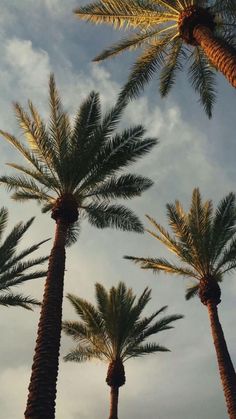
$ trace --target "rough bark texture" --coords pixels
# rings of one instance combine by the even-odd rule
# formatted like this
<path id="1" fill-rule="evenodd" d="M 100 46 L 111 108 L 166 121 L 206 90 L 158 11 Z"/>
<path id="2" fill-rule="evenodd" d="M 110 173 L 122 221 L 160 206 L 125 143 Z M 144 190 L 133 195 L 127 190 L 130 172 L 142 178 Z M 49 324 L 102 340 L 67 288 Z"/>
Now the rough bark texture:
<path id="1" fill-rule="evenodd" d="M 106 380 L 107 384 L 111 387 L 119 387 L 125 384 L 125 374 L 124 367 L 123 363 L 121 359 L 117 359 L 112 361 L 111 361 L 108 368 L 107 376 Z"/>
<path id="2" fill-rule="evenodd" d="M 72 194 L 66 193 L 68 194 L 64 194 L 57 199 L 52 211 L 51 217 L 56 220 L 61 219 L 65 221 L 63 222 L 73 223 L 77 221 L 78 219 L 78 206 L 77 202 Z"/>
<path id="3" fill-rule="evenodd" d="M 195 28 L 199 25 L 209 28 L 213 32 L 216 26 L 213 17 L 209 10 L 205 8 L 194 5 L 185 8 L 179 15 L 178 23 L 178 27 L 180 35 L 185 42 L 189 44 L 195 46 L 199 44 L 194 37 L 193 32 Z"/>
<path id="4" fill-rule="evenodd" d="M 200 281 L 199 288 L 199 297 L 201 301 L 204 305 L 207 305 L 209 301 L 210 302 L 215 303 L 213 304 L 218 305 L 221 301 L 221 291 L 218 282 L 212 277 L 208 275 L 208 276 L 203 277 Z"/>
<path id="5" fill-rule="evenodd" d="M 110 410 L 109 419 L 118 419 L 118 403 L 119 391 L 119 387 L 111 387 L 110 394 Z"/>
<path id="6" fill-rule="evenodd" d="M 193 35 L 198 45 L 200 45 L 209 59 L 211 63 L 215 66 L 217 70 L 221 71 L 223 74 L 231 84 L 232 86 L 236 88 L 236 50 L 232 47 L 222 40 L 218 39 L 214 35 L 212 31 L 208 28 L 201 25 L 197 25 L 193 31 Z"/>
<path id="7" fill-rule="evenodd" d="M 31 379 L 29 387 L 29 394 L 25 414 L 25 418 L 30 419 L 55 419 L 55 413 L 56 386 L 57 380 L 61 332 L 62 310 L 63 290 L 65 263 L 65 241 L 69 224 L 57 219 L 56 231 L 54 243 L 49 260 L 48 274 L 46 280 L 42 306 L 40 317 L 34 358 L 33 362 Z"/>
<path id="8" fill-rule="evenodd" d="M 230 419 L 236 419 L 236 377 L 234 367 L 230 357 L 218 315 L 217 306 L 212 302 L 208 301 L 207 305 L 210 321 L 212 334 L 218 362 L 219 370 L 224 392 L 228 413 Z"/>

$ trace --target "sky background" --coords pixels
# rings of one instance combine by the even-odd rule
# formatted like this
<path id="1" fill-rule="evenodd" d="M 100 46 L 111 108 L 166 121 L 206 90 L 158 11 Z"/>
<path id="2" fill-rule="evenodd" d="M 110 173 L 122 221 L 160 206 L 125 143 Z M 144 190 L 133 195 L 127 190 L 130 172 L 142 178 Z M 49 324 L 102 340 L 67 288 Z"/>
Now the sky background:
<path id="1" fill-rule="evenodd" d="M 139 295 L 147 285 L 152 288 L 152 300 L 147 309 L 146 314 L 168 304 L 168 314 L 181 313 L 186 317 L 177 322 L 174 329 L 156 336 L 157 342 L 172 349 L 170 353 L 161 353 L 129 361 L 126 365 L 127 384 L 120 390 L 119 418 L 152 419 L 223 419 L 227 417 L 206 310 L 197 299 L 185 302 L 184 291 L 188 282 L 178 278 L 144 272 L 130 262 L 122 259 L 122 255 L 151 256 L 167 255 L 161 244 L 147 234 L 141 235 L 110 230 L 95 230 L 84 221 L 78 243 L 68 250 L 65 293 L 71 292 L 94 302 L 94 282 L 100 282 L 108 288 L 123 280 Z M 104 111 L 114 104 L 119 90 L 126 79 L 135 54 L 130 53 L 100 64 L 90 63 L 93 57 L 121 35 L 111 28 L 87 24 L 74 18 L 72 12 L 76 5 L 89 3 L 81 0 L 0 0 L 0 128 L 20 136 L 10 103 L 17 101 L 24 105 L 31 99 L 46 119 L 48 111 L 48 79 L 50 72 L 54 72 L 65 107 L 72 116 L 91 89 L 100 92 Z M 218 98 L 212 120 L 208 120 L 185 76 L 180 76 L 168 99 L 160 100 L 156 76 L 141 97 L 129 105 L 122 120 L 122 128 L 141 122 L 147 129 L 147 134 L 158 137 L 161 143 L 149 155 L 130 168 L 130 172 L 148 175 L 156 184 L 140 198 L 127 202 L 127 206 L 134 209 L 146 226 L 145 213 L 150 214 L 166 227 L 165 204 L 178 199 L 188 208 L 193 188 L 198 186 L 205 199 L 212 198 L 215 204 L 230 191 L 235 191 L 236 168 L 235 115 L 235 91 L 218 75 Z M 1 308 L 0 319 L 1 340 L 0 347 L 0 419 L 23 419 L 35 340 L 39 311 L 29 312 L 20 308 Z M 102 419 L 108 416 L 109 400 L 109 389 L 105 383 L 106 365 L 96 362 L 82 364 L 64 363 L 62 358 L 73 345 L 68 338 L 62 338 L 56 419 Z M 42 215 L 36 204 L 15 204 L 2 186 L 0 190 L 1 204 L 9 208 L 11 227 L 20 220 L 26 221 L 32 216 L 37 216 L 33 225 L 22 243 L 23 247 L 54 235 L 54 224 L 49 215 Z M 236 358 L 235 310 L 236 288 L 235 273 L 226 277 L 222 287 L 222 301 L 219 312 L 232 359 Z M 12 172 L 4 163 L 21 161 L 14 150 L 1 139 L 1 174 Z M 43 280 L 36 280 L 22 287 L 22 291 L 42 299 Z M 77 319 L 65 298 L 64 305 L 64 319 Z M 48 242 L 37 254 L 48 254 L 52 242 Z"/>

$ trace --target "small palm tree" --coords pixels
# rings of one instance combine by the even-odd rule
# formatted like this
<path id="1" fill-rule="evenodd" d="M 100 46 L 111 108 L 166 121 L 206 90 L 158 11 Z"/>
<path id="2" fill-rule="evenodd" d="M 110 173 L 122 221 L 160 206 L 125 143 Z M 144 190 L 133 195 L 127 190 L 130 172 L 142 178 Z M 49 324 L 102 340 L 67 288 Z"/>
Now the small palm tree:
<path id="1" fill-rule="evenodd" d="M 78 17 L 96 24 L 108 23 L 117 28 L 125 27 L 136 31 L 135 33 L 102 52 L 93 61 L 99 61 L 116 55 L 123 51 L 143 48 L 143 52 L 138 58 L 122 91 L 121 98 L 137 96 L 156 71 L 160 70 L 160 92 L 162 96 L 166 96 L 175 81 L 176 73 L 183 69 L 184 62 L 189 63 L 188 77 L 193 87 L 200 95 L 201 101 L 209 117 L 211 117 L 213 104 L 215 100 L 215 69 L 221 71 L 231 84 L 236 88 L 236 51 L 234 42 L 236 25 L 236 8 L 234 0 L 223 1 L 219 0 L 149 0 L 145 1 L 137 0 L 103 0 L 79 7 L 75 12 Z"/>
<path id="2" fill-rule="evenodd" d="M 38 331 L 38 335 L 32 371 L 27 408 L 25 414 L 26 418 L 53 419 L 55 414 L 56 385 L 58 372 L 58 363 L 60 344 L 63 289 L 65 265 L 65 247 L 69 235 L 70 242 L 75 241 L 80 221 L 85 216 L 91 224 L 98 228 L 113 227 L 128 231 L 143 232 L 143 226 L 135 214 L 124 206 L 109 203 L 120 198 L 127 199 L 140 195 L 153 184 L 150 180 L 141 176 L 129 174 L 119 174 L 124 168 L 150 151 L 157 142 L 155 138 L 143 138 L 146 130 L 140 125 L 127 129 L 119 134 L 114 132 L 124 108 L 124 103 L 113 108 L 102 119 L 99 94 L 92 92 L 80 107 L 72 128 L 68 115 L 63 109 L 55 84 L 54 77 L 51 75 L 49 84 L 50 92 L 50 117 L 48 126 L 45 125 L 33 104 L 29 102 L 30 115 L 19 104 L 15 104 L 16 115 L 28 143 L 28 147 L 9 133 L 0 130 L 1 135 L 21 153 L 29 165 L 9 164 L 21 174 L 13 176 L 0 176 L 0 182 L 15 193 L 11 196 L 18 201 L 34 200 L 43 205 L 43 212 L 49 211 L 56 224 L 55 238 L 49 261 L 49 265 Z"/>
<path id="3" fill-rule="evenodd" d="M 34 298 L 10 291 L 11 287 L 17 286 L 32 279 L 42 278 L 46 276 L 47 272 L 42 270 L 38 271 L 27 271 L 31 268 L 39 265 L 46 261 L 49 257 L 40 257 L 26 261 L 25 258 L 37 250 L 46 240 L 33 245 L 17 253 L 17 248 L 20 241 L 31 225 L 34 219 L 32 217 L 28 222 L 24 223 L 20 222 L 14 227 L 10 233 L 0 245 L 0 305 L 7 306 L 19 306 L 29 310 L 31 310 L 33 305 L 40 305 L 40 303 Z M 0 239 L 1 241 L 8 222 L 8 210 L 3 207 L 0 210 Z"/>
<path id="4" fill-rule="evenodd" d="M 236 419 L 236 374 L 227 347 L 222 328 L 219 320 L 217 307 L 221 300 L 221 292 L 219 284 L 223 279 L 224 274 L 236 269 L 236 213 L 235 196 L 232 192 L 224 198 L 213 213 L 212 201 L 208 200 L 203 204 L 199 190 L 195 189 L 192 196 L 192 202 L 189 212 L 185 212 L 179 201 L 174 204 L 167 204 L 167 216 L 173 235 L 172 235 L 153 219 L 148 217 L 156 231 L 147 230 L 150 234 L 162 243 L 175 254 L 182 264 L 173 263 L 163 258 L 142 258 L 125 256 L 138 264 L 144 269 L 151 269 L 155 272 L 161 272 L 192 278 L 195 282 L 187 289 L 186 296 L 187 300 L 197 295 L 208 310 L 212 334 L 218 362 L 219 370 L 230 419 Z"/>
<path id="5" fill-rule="evenodd" d="M 71 294 L 67 296 L 82 321 L 67 321 L 63 322 L 63 329 L 65 333 L 76 341 L 77 345 L 64 359 L 68 361 L 83 362 L 88 360 L 97 359 L 108 363 L 108 369 L 106 381 L 111 388 L 110 399 L 110 412 L 109 419 L 118 419 L 118 402 L 119 388 L 125 384 L 125 372 L 123 363 L 129 359 L 139 357 L 151 353 L 168 351 L 167 348 L 155 343 L 144 342 L 151 336 L 161 331 L 173 328 L 172 323 L 177 320 L 182 318 L 182 315 L 173 315 L 162 317 L 161 319 L 154 321 L 158 315 L 162 313 L 166 310 L 167 306 L 163 307 L 148 317 L 140 318 L 145 307 L 151 298 L 151 290 L 146 288 L 137 301 L 132 289 L 127 289 L 126 285 L 121 281 L 116 288 L 112 287 L 108 293 L 102 285 L 97 283 L 95 286 L 97 307 L 83 299 Z"/>

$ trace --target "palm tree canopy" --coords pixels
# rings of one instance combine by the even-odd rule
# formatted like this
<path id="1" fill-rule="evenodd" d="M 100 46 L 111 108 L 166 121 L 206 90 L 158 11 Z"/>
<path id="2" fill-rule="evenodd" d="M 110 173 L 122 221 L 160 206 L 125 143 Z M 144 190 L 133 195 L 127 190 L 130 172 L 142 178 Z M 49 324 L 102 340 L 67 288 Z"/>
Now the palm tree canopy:
<path id="1" fill-rule="evenodd" d="M 193 41 L 192 33 L 197 11 L 198 23 L 206 25 L 211 29 L 216 37 L 229 45 L 235 53 L 236 6 L 234 0 L 222 1 L 218 0 L 106 0 L 101 0 L 79 8 L 74 12 L 80 18 L 96 24 L 110 24 L 117 28 L 131 29 L 131 35 L 123 39 L 100 54 L 93 60 L 97 61 L 114 56 L 124 51 L 142 48 L 143 50 L 133 67 L 128 80 L 122 92 L 120 97 L 135 97 L 156 72 L 160 70 L 160 94 L 165 97 L 175 82 L 177 72 L 183 69 L 185 63 L 189 64 L 188 71 L 188 78 L 195 90 L 199 93 L 201 102 L 210 118 L 216 94 L 215 85 L 215 69 L 201 47 Z M 190 15 L 190 21 L 186 22 Z"/>
<path id="2" fill-rule="evenodd" d="M 164 258 L 142 258 L 127 256 L 125 258 L 130 259 L 137 263 L 144 269 L 151 269 L 155 272 L 161 272 L 175 274 L 194 279 L 195 283 L 187 289 L 186 298 L 188 299 L 194 296 L 198 293 L 200 281 L 205 278 L 210 278 L 218 282 L 221 282 L 225 273 L 236 269 L 236 213 L 235 196 L 232 192 L 222 199 L 214 212 L 212 201 L 202 202 L 200 191 L 197 188 L 193 191 L 191 204 L 189 212 L 185 212 L 180 202 L 176 200 L 174 204 L 167 204 L 167 214 L 168 222 L 172 231 L 172 235 L 151 217 L 147 216 L 155 230 L 147 230 L 151 235 L 162 243 L 173 253 L 174 253 L 181 264 L 169 261 Z"/>
<path id="3" fill-rule="evenodd" d="M 121 171 L 150 151 L 157 142 L 156 138 L 144 138 L 145 129 L 140 125 L 126 129 L 120 133 L 114 133 L 125 106 L 124 102 L 114 107 L 102 117 L 99 93 L 91 92 L 81 105 L 76 115 L 72 127 L 68 114 L 64 111 L 55 84 L 53 74 L 49 81 L 50 97 L 50 114 L 49 123 L 45 125 L 34 105 L 29 101 L 29 114 L 16 102 L 15 110 L 18 121 L 28 144 L 25 145 L 12 135 L 4 131 L 0 131 L 1 135 L 18 150 L 27 162 L 26 166 L 8 162 L 9 166 L 17 170 L 20 174 L 9 176 L 0 176 L 0 182 L 6 185 L 7 189 L 14 191 L 12 198 L 18 201 L 35 200 L 43 205 L 42 212 L 52 210 L 52 217 L 56 219 L 58 210 L 63 200 L 67 200 L 67 204 L 70 210 L 69 214 L 63 214 L 69 223 L 74 223 L 79 218 L 86 216 L 89 222 L 99 228 L 112 227 L 139 232 L 143 232 L 143 226 L 135 214 L 124 206 L 109 203 L 120 198 L 127 199 L 138 196 L 152 185 L 151 179 L 134 174 L 120 174 Z M 77 231 L 79 226 L 75 226 L 71 237 Z"/>
<path id="4" fill-rule="evenodd" d="M 35 299 L 28 296 L 25 296 L 19 293 L 11 292 L 10 288 L 21 284 L 32 279 L 42 278 L 46 276 L 47 272 L 43 270 L 33 271 L 30 268 L 40 265 L 48 259 L 48 257 L 40 257 L 33 259 L 25 260 L 25 258 L 37 250 L 46 240 L 33 245 L 17 253 L 17 248 L 22 238 L 31 225 L 34 219 L 32 217 L 27 223 L 18 223 L 4 240 L 2 237 L 6 228 L 8 220 L 8 212 L 6 208 L 2 207 L 0 210 L 0 305 L 7 306 L 20 306 L 30 310 L 32 305 L 39 305 L 39 302 Z"/>
<path id="5" fill-rule="evenodd" d="M 63 331 L 76 342 L 76 347 L 69 352 L 64 359 L 67 361 L 75 361 L 80 362 L 96 358 L 108 362 L 119 359 L 123 362 L 130 358 L 138 357 L 147 354 L 162 351 L 168 351 L 168 349 L 156 343 L 145 342 L 149 337 L 159 332 L 173 328 L 172 323 L 177 320 L 182 318 L 182 315 L 176 315 L 162 316 L 159 320 L 155 319 L 166 310 L 167 306 L 162 307 L 150 316 L 140 318 L 145 307 L 151 298 L 151 290 L 146 288 L 138 299 L 133 293 L 132 289 L 128 289 L 124 283 L 120 282 L 117 287 L 112 287 L 109 292 L 99 283 L 95 284 L 96 292 L 96 307 L 87 301 L 72 294 L 68 294 L 68 298 L 81 320 L 80 322 L 76 321 L 63 321 Z"/>

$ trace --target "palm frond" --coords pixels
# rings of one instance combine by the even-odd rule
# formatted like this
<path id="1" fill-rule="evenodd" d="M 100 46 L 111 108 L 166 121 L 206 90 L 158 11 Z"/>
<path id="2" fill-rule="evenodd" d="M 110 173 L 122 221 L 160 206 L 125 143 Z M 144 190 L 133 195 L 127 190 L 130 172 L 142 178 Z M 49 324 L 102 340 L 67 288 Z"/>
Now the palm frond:
<path id="1" fill-rule="evenodd" d="M 39 306 L 40 302 L 35 299 L 30 297 L 24 296 L 21 294 L 11 293 L 7 293 L 5 294 L 1 294 L 0 297 L 0 305 L 2 305 L 8 307 L 10 306 L 13 307 L 15 306 L 24 308 L 28 310 L 32 310 L 32 306 Z"/>
<path id="2" fill-rule="evenodd" d="M 146 48 L 142 54 L 141 54 L 132 68 L 127 82 L 124 86 L 119 96 L 120 100 L 131 99 L 138 96 L 140 92 L 144 89 L 145 85 L 150 81 L 156 71 L 160 69 L 163 64 L 163 49 L 167 42 L 167 38 L 154 43 Z"/>
<path id="3" fill-rule="evenodd" d="M 188 300 L 192 298 L 198 294 L 199 286 L 199 284 L 198 284 L 187 288 L 186 291 L 185 296 L 186 300 Z"/>
<path id="4" fill-rule="evenodd" d="M 223 248 L 216 262 L 215 263 L 214 270 L 215 274 L 219 273 L 225 266 L 225 265 L 229 266 L 229 264 L 231 264 L 235 262 L 236 258 L 236 238 L 233 234 L 230 242 L 228 246 Z"/>
<path id="5" fill-rule="evenodd" d="M 154 227 L 155 227 L 159 234 L 151 230 L 147 229 L 146 230 L 149 234 L 161 242 L 172 252 L 181 258 L 186 262 L 190 260 L 191 259 L 189 253 L 185 247 L 179 242 L 172 237 L 170 235 L 167 230 L 162 227 L 159 223 L 151 217 L 147 215 L 146 216 L 147 218 Z"/>
<path id="6" fill-rule="evenodd" d="M 100 315 L 97 309 L 91 304 L 87 302 L 87 301 L 72 294 L 67 294 L 67 297 L 70 302 L 73 306 L 76 312 L 81 318 L 88 327 L 95 332 L 100 330 L 102 324 L 102 320 Z"/>
<path id="7" fill-rule="evenodd" d="M 91 193 L 89 193 L 84 197 L 94 196 L 99 199 L 116 199 L 118 198 L 129 199 L 136 196 L 140 196 L 142 193 L 153 185 L 153 183 L 150 179 L 140 176 L 128 174 L 127 175 L 123 175 L 118 178 L 114 177 L 110 178 L 108 181 L 104 182 L 99 186 L 97 188 L 93 188 Z"/>
<path id="8" fill-rule="evenodd" d="M 145 32 L 137 33 L 134 35 L 123 39 L 117 43 L 106 49 L 101 53 L 94 58 L 93 61 L 97 62 L 105 59 L 111 57 L 115 56 L 127 50 L 136 50 L 136 49 L 146 45 L 147 42 L 153 37 L 159 33 L 159 29 L 157 30 L 145 30 Z"/>
<path id="9" fill-rule="evenodd" d="M 28 147 L 24 146 L 17 138 L 6 132 L 0 130 L 0 134 L 24 156 L 29 167 L 16 163 L 9 163 L 10 166 L 21 174 L 0 176 L 0 181 L 8 190 L 13 191 L 12 198 L 19 201 L 35 200 L 42 205 L 42 211 L 46 212 L 52 210 L 58 199 L 67 196 L 72 196 L 81 214 L 87 211 L 91 222 L 100 228 L 107 227 L 114 227 L 129 231 L 143 231 L 143 227 L 137 217 L 129 210 L 122 206 L 109 206 L 108 201 L 112 199 L 137 197 L 153 184 L 149 179 L 141 176 L 128 174 L 120 176 L 120 172 L 150 151 L 157 142 L 156 138 L 144 138 L 145 130 L 141 125 L 129 128 L 120 133 L 114 132 L 128 101 L 119 99 L 113 108 L 102 117 L 99 94 L 92 91 L 79 108 L 72 128 L 68 114 L 64 111 L 61 99 L 52 74 L 49 81 L 49 94 L 50 114 L 49 123 L 45 124 L 34 105 L 29 100 L 29 109 L 27 113 L 19 103 L 15 104 L 15 109 L 19 123 L 28 142 Z M 77 226 L 69 228 L 70 242 L 75 242 Z"/>
<path id="10" fill-rule="evenodd" d="M 184 266 L 178 265 L 176 265 L 170 262 L 164 258 L 145 258 L 129 256 L 124 256 L 125 259 L 131 260 L 137 264 L 143 269 L 151 269 L 155 272 L 159 272 L 161 271 L 168 274 L 175 274 L 186 277 L 194 278 L 198 278 L 197 274 L 194 270 Z"/>
<path id="11" fill-rule="evenodd" d="M 77 242 L 78 238 L 79 238 L 80 230 L 80 224 L 79 222 L 75 222 L 77 223 L 70 224 L 67 231 L 66 246 L 69 247 Z"/>
<path id="12" fill-rule="evenodd" d="M 46 169 L 45 171 L 45 167 L 41 167 L 41 171 L 40 172 L 37 170 L 33 170 L 27 167 L 14 163 L 6 163 L 7 165 L 8 166 L 16 170 L 21 172 L 25 175 L 26 175 L 45 186 L 46 188 L 54 190 L 56 193 L 60 193 L 60 188 L 59 183 L 55 177 L 55 174 L 54 176 L 50 175 Z"/>
<path id="13" fill-rule="evenodd" d="M 224 247 L 228 242 L 234 235 L 236 231 L 235 226 L 236 221 L 235 200 L 235 194 L 231 193 L 225 197 L 221 200 L 216 209 L 212 226 L 212 236 L 211 240 L 212 252 L 212 259 L 214 263 L 221 253 L 221 252 Z"/>
<path id="14" fill-rule="evenodd" d="M 3 208 L 0 208 L 0 241 L 1 239 L 3 234 L 5 230 L 8 220 L 8 211 L 5 207 L 1 207 Z"/>
<path id="15" fill-rule="evenodd" d="M 150 3 L 144 3 L 138 0 L 130 0 L 128 3 L 121 0 L 115 0 L 117 1 L 96 2 L 89 5 L 83 6 L 75 10 L 75 14 L 80 18 L 95 24 L 105 23 L 110 24 L 119 29 L 123 27 L 128 28 L 147 27 L 153 24 L 160 23 L 165 19 L 171 21 L 177 16 L 176 10 L 169 8 L 169 12 L 164 11 L 160 12 Z"/>
<path id="16" fill-rule="evenodd" d="M 181 71 L 183 68 L 182 62 L 184 53 L 182 47 L 182 42 L 181 38 L 177 38 L 171 45 L 166 57 L 165 58 L 165 62 L 162 67 L 160 74 L 160 92 L 162 97 L 165 97 L 169 92 L 175 82 L 176 76 L 177 71 Z"/>
<path id="17" fill-rule="evenodd" d="M 85 153 L 91 140 L 90 136 L 92 135 L 94 130 L 100 125 L 101 121 L 101 106 L 99 96 L 99 94 L 93 91 L 92 91 L 86 99 L 81 104 L 75 119 L 74 129 L 72 135 L 72 142 L 76 143 L 79 153 Z"/>
<path id="18" fill-rule="evenodd" d="M 140 345 L 136 347 L 131 348 L 125 352 L 124 359 L 125 361 L 131 358 L 136 358 L 141 356 L 158 352 L 169 352 L 171 351 L 167 348 L 158 344 L 154 343 L 145 343 L 147 344 Z"/>
<path id="19" fill-rule="evenodd" d="M 141 318 L 142 311 L 150 300 L 151 290 L 146 288 L 137 300 L 131 288 L 128 288 L 124 282 L 120 282 L 116 287 L 112 286 L 108 292 L 102 284 L 95 283 L 97 308 L 87 301 L 70 294 L 69 299 L 82 321 L 78 322 L 69 321 L 63 322 L 63 329 L 67 336 L 69 336 L 76 342 L 77 346 L 65 356 L 64 360 L 79 362 L 95 358 L 109 362 L 119 358 L 122 362 L 130 358 L 160 351 L 167 351 L 168 349 L 155 343 L 143 343 L 148 337 L 162 331 L 172 328 L 172 323 L 177 320 L 182 318 L 182 315 L 174 315 L 166 316 L 155 322 L 152 326 L 152 321 L 168 307 L 164 306 L 148 317 Z"/>
<path id="20" fill-rule="evenodd" d="M 142 126 L 136 126 L 132 128 L 124 130 L 121 134 L 117 134 L 102 147 L 95 157 L 92 163 L 92 168 L 87 177 L 82 183 L 80 187 L 82 190 L 86 190 L 92 186 L 94 186 L 94 182 L 98 183 L 111 176 L 119 170 L 124 168 L 137 160 L 149 152 L 158 142 L 156 138 L 143 138 L 145 131 Z"/>
<path id="21" fill-rule="evenodd" d="M 25 273 L 26 270 L 30 268 L 38 265 L 43 263 L 48 260 L 48 257 L 43 257 L 30 261 L 21 263 L 17 263 L 14 267 L 0 274 L 0 283 L 1 289 L 4 289 L 14 285 L 17 285 L 30 280 L 39 278 L 46 277 L 47 273 L 47 271 L 33 271 L 29 273 Z"/>
<path id="22" fill-rule="evenodd" d="M 44 189 L 44 187 L 40 187 L 36 184 L 34 180 L 29 177 L 21 175 L 15 176 L 11 175 L 13 176 L 1 176 L 0 178 L 0 182 L 4 184 L 4 185 L 7 189 L 9 191 L 15 190 L 16 192 L 11 196 L 15 199 L 18 200 L 23 199 L 25 198 L 24 194 L 27 193 L 31 195 L 32 199 L 37 199 L 39 202 L 43 200 L 48 200 L 52 198 L 51 196 L 47 194 L 47 190 Z M 38 198 L 33 198 L 33 197 L 37 197 Z"/>
<path id="23" fill-rule="evenodd" d="M 215 84 L 216 84 L 214 70 L 210 65 L 208 59 L 200 48 L 195 48 L 193 55 L 193 61 L 189 69 L 189 77 L 190 81 L 196 92 L 198 92 L 200 96 L 200 100 L 209 118 L 213 117 L 212 116 L 212 109 L 216 99 L 216 95 Z"/>
<path id="24" fill-rule="evenodd" d="M 101 359 L 101 354 L 96 349 L 87 347 L 83 347 L 82 345 L 78 345 L 75 350 L 71 350 L 64 358 L 64 361 L 69 362 L 67 361 L 79 362 L 83 362 L 94 359 Z"/>
<path id="25" fill-rule="evenodd" d="M 144 230 L 141 222 L 135 214 L 130 210 L 123 206 L 119 205 L 110 205 L 103 203 L 96 203 L 88 205 L 84 208 L 87 216 L 90 223 L 98 228 L 105 228 L 110 227 L 120 229 L 126 231 L 133 231 L 139 233 L 143 233 Z"/>
<path id="26" fill-rule="evenodd" d="M 24 135 L 28 142 L 29 148 L 37 157 L 42 164 L 46 161 L 49 168 L 57 169 L 56 161 L 58 156 L 52 146 L 51 138 L 49 138 L 45 127 L 40 117 L 35 108 L 31 102 L 29 102 L 30 111 L 33 117 L 33 122 L 31 119 L 29 114 L 23 109 L 19 103 L 14 103 L 14 107 L 16 116 L 18 123 L 22 130 Z M 53 174 L 53 169 L 49 171 Z"/>

